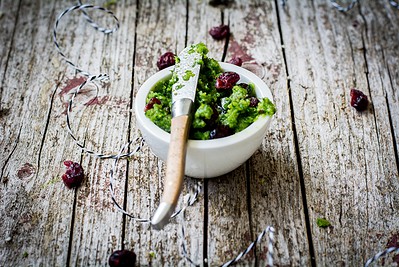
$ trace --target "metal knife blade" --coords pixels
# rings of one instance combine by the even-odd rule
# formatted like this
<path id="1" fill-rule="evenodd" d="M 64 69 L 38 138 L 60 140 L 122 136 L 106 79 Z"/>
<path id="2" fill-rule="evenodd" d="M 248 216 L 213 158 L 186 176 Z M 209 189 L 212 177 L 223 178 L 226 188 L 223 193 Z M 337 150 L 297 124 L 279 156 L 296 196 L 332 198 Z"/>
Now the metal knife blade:
<path id="1" fill-rule="evenodd" d="M 183 182 L 188 133 L 191 122 L 190 118 L 195 96 L 200 70 L 200 62 L 202 59 L 202 55 L 194 50 L 195 47 L 191 46 L 184 49 L 179 55 L 179 61 L 176 63 L 172 79 L 177 77 L 177 81 L 172 87 L 172 114 L 171 131 L 166 171 L 166 175 L 163 194 L 161 202 L 158 208 L 154 214 L 151 221 L 153 228 L 158 229 L 162 229 L 168 222 L 175 209 L 181 190 Z"/>
<path id="2" fill-rule="evenodd" d="M 174 73 L 177 77 L 177 81 L 172 87 L 172 118 L 182 115 L 190 114 L 189 106 L 194 102 L 196 90 L 197 85 L 199 76 L 200 68 L 200 60 L 202 60 L 202 55 L 195 51 L 194 51 L 192 47 L 187 47 L 178 55 L 179 61 L 175 66 Z M 191 99 L 191 102 L 187 101 Z"/>

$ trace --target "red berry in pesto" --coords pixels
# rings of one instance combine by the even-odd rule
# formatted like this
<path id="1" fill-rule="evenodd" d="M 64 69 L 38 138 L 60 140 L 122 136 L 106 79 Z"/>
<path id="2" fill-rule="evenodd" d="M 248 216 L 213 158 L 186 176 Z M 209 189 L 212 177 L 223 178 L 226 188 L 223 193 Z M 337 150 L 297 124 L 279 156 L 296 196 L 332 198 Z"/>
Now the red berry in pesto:
<path id="1" fill-rule="evenodd" d="M 258 98 L 254 97 L 250 97 L 250 107 L 256 107 L 257 106 L 259 102 Z"/>
<path id="2" fill-rule="evenodd" d="M 237 85 L 245 89 L 248 89 L 249 85 L 245 83 L 240 83 Z"/>
<path id="3" fill-rule="evenodd" d="M 214 39 L 219 40 L 226 38 L 229 34 L 230 30 L 228 25 L 219 25 L 221 26 L 216 26 L 211 28 L 209 31 L 209 33 Z"/>
<path id="4" fill-rule="evenodd" d="M 367 109 L 368 103 L 368 99 L 366 95 L 362 92 L 359 90 L 355 89 L 351 89 L 350 94 L 351 99 L 350 103 L 352 107 L 359 111 L 363 111 Z"/>
<path id="5" fill-rule="evenodd" d="M 175 54 L 171 52 L 166 52 L 158 59 L 157 64 L 158 69 L 161 70 L 170 66 L 175 65 Z"/>
<path id="6" fill-rule="evenodd" d="M 233 134 L 234 133 L 228 126 L 220 125 L 219 126 L 211 131 L 210 134 L 209 138 L 212 139 L 214 139 L 226 137 Z"/>
<path id="7" fill-rule="evenodd" d="M 230 63 L 238 66 L 242 66 L 243 61 L 242 60 L 240 57 L 234 57 L 228 62 Z"/>
<path id="8" fill-rule="evenodd" d="M 134 267 L 135 265 L 136 259 L 136 255 L 133 251 L 125 250 L 116 250 L 118 251 L 114 251 L 109 258 L 108 262 L 110 266 L 111 267 Z"/>
<path id="9" fill-rule="evenodd" d="M 69 161 L 64 161 L 64 165 L 66 166 L 66 170 L 65 174 L 62 175 L 62 179 L 66 187 L 70 188 L 78 187 L 82 182 L 84 177 L 84 173 L 83 169 L 80 164 L 75 162 Z"/>
<path id="10" fill-rule="evenodd" d="M 233 72 L 224 72 L 217 77 L 215 87 L 220 90 L 225 90 L 232 89 L 237 82 L 239 81 L 240 77 L 237 73 Z"/>
<path id="11" fill-rule="evenodd" d="M 154 104 L 161 104 L 161 101 L 158 99 L 154 97 L 152 98 L 151 98 L 147 104 L 144 109 L 144 112 L 149 111 L 147 110 L 152 109 Z"/>

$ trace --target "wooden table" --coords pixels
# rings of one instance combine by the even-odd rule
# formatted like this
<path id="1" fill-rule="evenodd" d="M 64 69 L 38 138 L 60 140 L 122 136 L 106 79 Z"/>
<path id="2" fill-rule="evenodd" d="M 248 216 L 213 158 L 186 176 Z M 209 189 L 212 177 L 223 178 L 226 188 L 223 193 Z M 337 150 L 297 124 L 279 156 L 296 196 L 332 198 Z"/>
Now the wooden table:
<path id="1" fill-rule="evenodd" d="M 244 66 L 262 77 L 273 93 L 277 112 L 262 145 L 248 161 L 236 170 L 217 179 L 201 180 L 202 189 L 197 202 L 186 210 L 185 222 L 187 254 L 196 262 L 204 266 L 217 266 L 233 258 L 250 244 L 267 225 L 275 227 L 274 262 L 276 266 L 360 266 L 376 253 L 399 243 L 399 180 L 398 176 L 399 112 L 399 11 L 386 0 L 363 0 L 347 13 L 338 12 L 327 0 L 288 1 L 284 7 L 279 1 L 227 1 L 228 5 L 211 6 L 208 1 L 118 1 L 114 3 L 96 1 L 96 5 L 106 5 L 120 21 L 119 31 L 108 35 L 97 32 L 87 24 L 78 10 L 61 19 L 58 29 L 58 40 L 67 57 L 92 74 L 109 73 L 110 82 L 99 88 L 98 95 L 90 87 L 77 97 L 72 126 L 78 138 L 90 149 L 112 153 L 139 134 L 133 110 L 136 94 L 141 84 L 157 71 L 156 62 L 159 56 L 167 51 L 179 52 L 188 44 L 205 42 L 215 60 L 227 61 L 237 55 L 245 61 Z M 0 266 L 106 266 L 110 254 L 117 249 L 131 249 L 137 254 L 137 266 L 186 266 L 190 264 L 182 257 L 180 219 L 173 220 L 164 231 L 153 231 L 149 224 L 141 224 L 122 215 L 112 203 L 109 191 L 109 174 L 114 160 L 99 159 L 81 151 L 67 132 L 65 112 L 71 95 L 85 78 L 75 72 L 59 55 L 52 40 L 52 31 L 57 15 L 77 2 L 48 0 L 2 0 L 0 18 L 0 152 L 1 181 L 0 192 Z M 165 166 L 145 144 L 139 154 L 118 163 L 114 184 L 117 200 L 133 215 L 149 218 L 158 205 L 163 186 Z M 80 162 L 86 173 L 84 183 L 77 190 L 68 190 L 61 180 L 65 159 Z M 267 237 L 237 265 L 262 266 L 266 264 L 267 242 Z M 367 111 L 357 112 L 350 104 L 350 89 L 355 87 L 364 92 L 371 102 Z M 208 29 L 223 23 L 229 25 L 232 33 L 228 40 L 216 41 L 209 36 Z M 101 24 L 113 27 L 114 21 L 105 13 L 91 10 L 91 15 Z M 198 180 L 187 177 L 182 198 L 195 186 Z M 331 227 L 321 228 L 315 223 L 319 217 L 331 221 Z M 385 266 L 395 266 L 392 253 L 386 258 Z"/>

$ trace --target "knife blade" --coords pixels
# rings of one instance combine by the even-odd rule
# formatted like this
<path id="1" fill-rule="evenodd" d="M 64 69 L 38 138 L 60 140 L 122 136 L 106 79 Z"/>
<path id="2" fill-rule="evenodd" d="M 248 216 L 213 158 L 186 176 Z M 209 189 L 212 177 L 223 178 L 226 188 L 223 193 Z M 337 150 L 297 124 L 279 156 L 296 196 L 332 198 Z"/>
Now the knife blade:
<path id="1" fill-rule="evenodd" d="M 153 216 L 151 222 L 154 229 L 162 229 L 168 222 L 175 209 L 182 187 L 184 175 L 187 144 L 188 135 L 191 122 L 191 117 L 200 70 L 200 62 L 202 59 L 202 55 L 194 50 L 193 46 L 189 46 L 182 51 L 178 56 L 179 59 L 175 66 L 173 75 L 177 78 L 177 82 L 172 87 L 172 114 L 170 138 L 166 168 L 166 174 L 164 186 L 164 190 L 160 204 Z"/>

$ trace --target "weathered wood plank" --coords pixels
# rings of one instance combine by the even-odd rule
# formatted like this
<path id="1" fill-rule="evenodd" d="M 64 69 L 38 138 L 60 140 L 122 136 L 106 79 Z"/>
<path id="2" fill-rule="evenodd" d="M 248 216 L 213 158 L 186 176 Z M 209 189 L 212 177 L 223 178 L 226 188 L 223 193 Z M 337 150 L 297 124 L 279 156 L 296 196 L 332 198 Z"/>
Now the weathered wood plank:
<path id="1" fill-rule="evenodd" d="M 369 214 L 368 227 L 369 234 L 367 238 L 373 241 L 368 250 L 371 255 L 381 250 L 399 234 L 399 222 L 398 218 L 399 202 L 399 162 L 398 158 L 399 118 L 399 102 L 397 61 L 399 57 L 398 44 L 399 36 L 398 32 L 399 10 L 391 6 L 387 2 L 372 1 L 360 5 L 360 11 L 366 31 L 362 38 L 365 48 L 365 53 L 364 57 L 367 63 L 368 87 L 372 101 L 378 146 L 377 154 L 379 172 L 368 181 L 368 189 L 377 192 L 376 196 L 369 194 L 369 208 L 375 211 Z M 397 257 L 394 264 L 393 256 L 389 256 L 385 263 L 397 266 Z"/>
<path id="2" fill-rule="evenodd" d="M 310 265 L 310 257 L 308 245 L 304 213 L 292 127 L 291 113 L 287 88 L 287 79 L 278 26 L 279 22 L 276 13 L 274 2 L 251 1 L 253 2 L 230 10 L 229 17 L 232 34 L 229 44 L 227 59 L 238 56 L 245 60 L 243 66 L 261 76 L 272 91 L 277 110 L 270 129 L 268 131 L 263 144 L 248 162 L 249 184 L 250 200 L 251 240 L 255 238 L 266 226 L 271 225 L 276 229 L 275 260 L 275 265 L 292 266 L 301 266 Z M 266 257 L 267 249 L 267 238 L 260 246 L 256 255 L 259 266 L 267 265 Z"/>
<path id="3" fill-rule="evenodd" d="M 245 248 L 250 242 L 251 237 L 248 216 L 248 210 L 246 198 L 246 189 L 245 168 L 242 166 L 236 170 L 219 178 L 207 180 L 205 184 L 206 199 L 207 213 L 207 217 L 204 218 L 207 232 L 207 238 L 205 246 L 206 252 L 205 258 L 210 266 L 217 266 L 233 258 Z M 210 5 L 208 0 L 200 3 L 190 0 L 189 14 L 188 42 L 193 43 L 204 42 L 209 49 L 209 56 L 221 61 L 225 59 L 224 51 L 227 40 L 222 40 L 218 41 L 213 39 L 208 32 L 212 27 L 222 24 L 228 24 L 228 14 L 230 10 L 228 6 L 221 5 L 215 7 Z M 253 257 L 248 256 L 241 264 L 247 263 Z"/>
<path id="4" fill-rule="evenodd" d="M 1 100 L 10 110 L 2 124 L 6 132 L 5 137 L 15 144 L 13 152 L 9 156 L 8 164 L 2 166 L 1 207 L 1 247 L 0 266 L 22 266 L 47 264 L 56 266 L 60 262 L 65 261 L 67 256 L 69 232 L 70 214 L 73 204 L 73 195 L 59 187 L 60 183 L 55 183 L 54 176 L 59 182 L 59 176 L 62 171 L 60 156 L 65 154 L 72 156 L 62 139 L 56 135 L 49 135 L 47 126 L 57 86 L 58 71 L 53 69 L 51 65 L 47 65 L 55 55 L 53 44 L 48 39 L 54 19 L 55 7 L 53 2 L 46 1 L 34 3 L 21 3 L 20 15 L 16 25 L 12 48 L 8 61 L 8 67 L 3 80 L 4 91 L 2 91 Z M 45 140 L 52 139 L 54 145 L 60 148 L 57 153 L 45 149 Z M 1 151 L 7 151 L 6 147 L 1 147 Z"/>
<path id="5" fill-rule="evenodd" d="M 136 94 L 142 83 L 158 70 L 156 63 L 160 55 L 168 51 L 177 53 L 185 47 L 186 1 L 174 1 L 162 2 L 150 1 L 140 2 L 136 34 L 136 48 L 134 72 L 134 94 Z M 188 262 L 182 257 L 182 250 L 180 246 L 181 238 L 181 222 L 180 217 L 172 220 L 163 230 L 158 231 L 151 229 L 151 225 L 139 223 L 127 218 L 125 234 L 125 247 L 133 247 L 138 257 L 138 264 L 145 265 L 187 266 Z M 133 213 L 145 218 L 150 218 L 158 207 L 163 188 L 165 169 L 164 163 L 154 156 L 147 145 L 145 146 L 129 165 L 128 180 L 127 209 Z M 185 224 L 187 253 L 190 258 L 196 262 L 202 262 L 202 225 L 203 211 L 201 202 L 203 198 L 200 198 L 195 206 L 189 208 L 185 213 L 188 220 Z M 196 183 L 192 179 L 186 178 L 185 184 L 178 206 L 182 206 L 181 200 Z M 132 123 L 131 140 L 139 133 L 133 119 Z"/>
<path id="6" fill-rule="evenodd" d="M 2 44 L 0 47 L 0 76 L 2 82 L 4 74 L 8 66 L 9 55 L 12 49 L 12 43 L 17 22 L 18 18 L 19 5 L 19 1 L 2 1 L 0 4 L 0 28 L 2 33 L 0 37 L 0 43 Z"/>
<path id="7" fill-rule="evenodd" d="M 0 4 L 0 25 L 2 34 L 0 36 L 0 43 L 2 44 L 0 47 L 0 99 L 0 119 L 2 122 L 0 125 L 0 146 L 1 150 L 0 165 L 1 166 L 0 173 L 0 182 L 3 178 L 5 166 L 9 160 L 17 143 L 18 135 L 17 131 L 9 131 L 10 127 L 9 126 L 15 122 L 10 121 L 6 122 L 6 119 L 10 113 L 11 103 L 4 97 L 6 88 L 6 84 L 4 82 L 4 77 L 7 71 L 9 63 L 11 51 L 13 50 L 12 44 L 14 39 L 14 34 L 16 27 L 18 16 L 19 6 L 19 2 L 15 1 L 2 1 Z"/>
<path id="8" fill-rule="evenodd" d="M 75 130 L 79 139 L 84 141 L 86 146 L 94 151 L 106 153 L 117 153 L 128 140 L 131 96 L 131 74 L 133 70 L 134 40 L 136 5 L 134 1 L 119 1 L 114 5 L 110 7 L 121 22 L 119 30 L 113 34 L 105 36 L 87 25 L 81 17 L 77 16 L 76 30 L 72 33 L 65 33 L 67 41 L 64 41 L 70 45 L 65 52 L 73 57 L 78 65 L 92 74 L 106 73 L 110 74 L 110 81 L 99 88 L 98 96 L 94 99 L 93 91 L 86 91 L 81 97 L 74 111 Z M 70 250 L 70 265 L 89 266 L 106 265 L 112 251 L 123 248 L 123 216 L 112 203 L 109 191 L 109 172 L 112 165 L 112 160 L 103 160 L 97 159 L 85 153 L 82 158 L 82 163 L 87 173 L 87 177 L 83 186 L 77 191 Z M 116 172 L 114 185 L 117 201 L 122 204 L 124 199 L 126 164 L 120 163 Z M 101 26 L 105 25 L 110 28 L 114 28 L 114 22 L 102 12 L 94 11 L 90 13 Z M 87 89 L 93 90 L 93 85 Z"/>
<path id="9" fill-rule="evenodd" d="M 378 93 L 369 87 L 368 63 L 365 59 L 363 39 L 367 36 L 376 36 L 382 34 L 378 27 L 366 28 L 363 22 L 362 15 L 357 8 L 346 14 L 342 14 L 323 1 L 300 1 L 279 9 L 281 18 L 283 38 L 286 51 L 288 71 L 291 79 L 290 85 L 295 116 L 295 124 L 298 134 L 298 140 L 305 184 L 308 209 L 317 264 L 324 265 L 336 264 L 351 265 L 362 263 L 375 252 L 376 247 L 383 248 L 385 242 L 374 237 L 380 234 L 387 237 L 391 230 L 387 226 L 398 228 L 397 221 L 398 206 L 394 196 L 399 188 L 392 141 L 386 134 L 390 132 L 389 123 L 384 122 L 388 117 L 386 102 L 378 100 Z M 373 109 L 358 114 L 349 104 L 349 92 L 351 87 L 357 87 L 371 96 L 373 100 Z M 315 222 L 318 217 L 324 217 L 331 221 L 333 228 L 324 229 L 318 228 Z M 378 184 L 385 185 L 379 189 Z M 368 8 L 368 12 L 375 12 Z M 365 7 L 372 2 L 368 1 Z"/>

